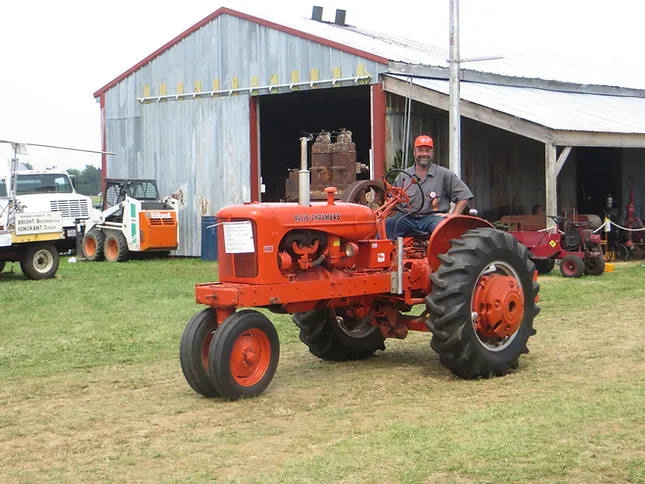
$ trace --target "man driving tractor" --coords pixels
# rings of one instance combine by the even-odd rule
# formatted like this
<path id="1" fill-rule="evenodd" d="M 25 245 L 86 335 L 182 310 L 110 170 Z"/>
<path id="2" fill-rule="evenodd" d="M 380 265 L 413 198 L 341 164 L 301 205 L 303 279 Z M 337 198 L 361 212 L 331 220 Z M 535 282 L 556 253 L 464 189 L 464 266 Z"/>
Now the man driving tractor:
<path id="1" fill-rule="evenodd" d="M 400 172 L 393 185 L 400 187 L 410 185 L 406 190 L 409 197 L 410 213 L 397 213 L 386 219 L 386 233 L 388 239 L 393 240 L 400 236 L 404 236 L 416 230 L 430 233 L 444 217 L 453 217 L 461 214 L 473 196 L 467 185 L 454 173 L 448 169 L 433 163 L 434 155 L 434 143 L 432 137 L 425 135 L 420 135 L 415 140 L 413 153 L 415 160 L 415 165 L 404 170 L 407 176 Z M 449 213 L 451 201 L 455 203 L 453 211 Z M 412 178 L 417 182 L 409 184 Z"/>

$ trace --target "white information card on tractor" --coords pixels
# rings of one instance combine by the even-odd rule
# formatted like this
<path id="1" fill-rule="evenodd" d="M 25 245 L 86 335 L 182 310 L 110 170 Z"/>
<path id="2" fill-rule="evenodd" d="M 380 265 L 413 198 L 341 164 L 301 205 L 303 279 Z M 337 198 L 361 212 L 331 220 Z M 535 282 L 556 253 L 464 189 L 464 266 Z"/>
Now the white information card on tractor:
<path id="1" fill-rule="evenodd" d="M 245 221 L 241 222 L 224 222 L 223 227 L 225 248 L 225 252 L 230 254 L 241 253 L 253 253 L 255 249 L 253 236 L 252 225 L 250 221 Z"/>

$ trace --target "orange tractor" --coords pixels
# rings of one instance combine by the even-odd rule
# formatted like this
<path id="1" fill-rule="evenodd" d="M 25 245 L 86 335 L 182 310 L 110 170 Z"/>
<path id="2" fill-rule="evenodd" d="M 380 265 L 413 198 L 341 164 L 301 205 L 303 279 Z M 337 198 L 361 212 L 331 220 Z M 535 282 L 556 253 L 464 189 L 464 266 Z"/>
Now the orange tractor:
<path id="1" fill-rule="evenodd" d="M 327 187 L 328 201 L 310 203 L 307 179 L 301 185 L 299 203 L 251 203 L 223 208 L 218 214 L 219 282 L 196 285 L 196 302 L 208 306 L 192 318 L 181 335 L 180 354 L 181 370 L 193 390 L 206 397 L 223 397 L 230 400 L 258 396 L 268 387 L 276 371 L 280 353 L 278 333 L 265 314 L 248 308 L 263 308 L 275 313 L 289 313 L 300 330 L 300 339 L 318 359 L 334 361 L 364 359 L 383 349 L 386 338 L 405 338 L 410 330 L 432 332 L 431 347 L 438 353 L 440 362 L 456 375 L 468 379 L 503 375 L 518 367 L 519 356 L 528 352 L 527 341 L 535 332 L 532 321 L 539 312 L 537 272 L 526 248 L 511 235 L 493 228 L 486 220 L 471 216 L 448 217 L 430 234 L 421 233 L 391 241 L 385 238 L 385 216 L 402 206 L 409 208 L 406 186 L 397 189 L 386 181 L 360 181 L 346 193 L 357 195 L 356 188 L 379 188 L 384 195 L 379 207 L 334 200 L 335 187 Z M 414 306 L 423 304 L 427 309 L 419 316 L 408 314 Z"/>

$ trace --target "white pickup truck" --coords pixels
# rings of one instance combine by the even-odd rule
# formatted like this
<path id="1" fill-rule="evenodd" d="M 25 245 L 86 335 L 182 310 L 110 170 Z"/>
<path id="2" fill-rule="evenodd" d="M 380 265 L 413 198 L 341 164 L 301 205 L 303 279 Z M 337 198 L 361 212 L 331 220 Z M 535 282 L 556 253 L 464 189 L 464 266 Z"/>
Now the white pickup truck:
<path id="1" fill-rule="evenodd" d="M 76 220 L 86 220 L 91 216 L 93 209 L 91 198 L 76 192 L 69 174 L 63 170 L 22 170 L 16 172 L 17 177 L 16 198 L 25 213 L 62 212 L 63 226 L 65 234 L 65 240 L 57 243 L 58 250 L 62 252 L 76 248 Z M 9 182 L 8 175 L 0 176 L 0 213 L 3 209 L 2 203 L 8 203 L 6 197 L 8 192 Z"/>

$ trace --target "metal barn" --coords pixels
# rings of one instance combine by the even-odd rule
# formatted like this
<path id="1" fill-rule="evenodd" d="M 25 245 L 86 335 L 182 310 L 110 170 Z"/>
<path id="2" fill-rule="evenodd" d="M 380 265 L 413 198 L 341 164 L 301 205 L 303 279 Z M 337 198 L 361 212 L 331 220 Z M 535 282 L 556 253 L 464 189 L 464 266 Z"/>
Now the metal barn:
<path id="1" fill-rule="evenodd" d="M 117 156 L 103 157 L 103 176 L 157 178 L 161 195 L 175 194 L 181 200 L 179 255 L 200 256 L 202 218 L 214 216 L 221 207 L 251 201 L 278 201 L 283 198 L 288 171 L 299 166 L 299 139 L 302 134 L 345 128 L 352 130 L 358 160 L 370 168 L 370 177 L 377 177 L 404 155 L 406 132 L 409 139 L 424 131 L 435 138 L 438 164 L 448 165 L 448 90 L 446 54 L 440 49 L 344 24 L 344 11 L 337 11 L 336 22 L 323 22 L 316 7 L 311 19 L 272 21 L 223 7 L 178 36 L 93 94 L 101 106 L 103 150 L 115 152 Z M 462 133 L 462 176 L 475 193 L 474 207 L 491 220 L 508 210 L 527 210 L 540 203 L 549 211 L 573 206 L 584 212 L 597 212 L 610 192 L 620 205 L 629 183 L 637 185 L 637 216 L 645 213 L 645 75 L 624 77 L 620 73 L 575 69 L 550 59 L 539 70 L 531 59 L 505 59 L 482 62 L 477 71 L 463 70 L 461 95 Z"/>

